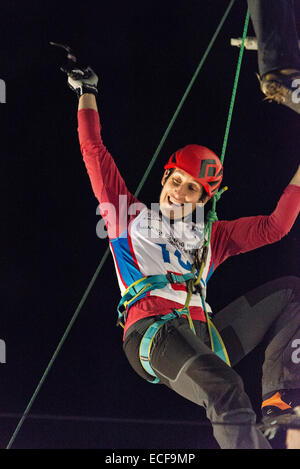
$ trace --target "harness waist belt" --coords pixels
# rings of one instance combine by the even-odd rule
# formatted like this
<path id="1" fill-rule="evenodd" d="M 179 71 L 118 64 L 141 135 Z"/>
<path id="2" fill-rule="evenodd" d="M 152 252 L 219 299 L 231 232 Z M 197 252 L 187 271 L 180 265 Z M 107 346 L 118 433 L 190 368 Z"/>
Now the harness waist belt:
<path id="1" fill-rule="evenodd" d="M 151 290 L 163 288 L 170 283 L 177 283 L 175 284 L 184 283 L 195 278 L 195 274 L 190 272 L 182 275 L 178 275 L 171 273 L 164 275 L 154 275 L 142 278 L 138 280 L 129 286 L 125 291 L 119 303 L 117 308 L 118 314 L 118 320 L 117 325 L 119 325 L 125 312 L 128 307 L 133 305 L 142 295 Z"/>

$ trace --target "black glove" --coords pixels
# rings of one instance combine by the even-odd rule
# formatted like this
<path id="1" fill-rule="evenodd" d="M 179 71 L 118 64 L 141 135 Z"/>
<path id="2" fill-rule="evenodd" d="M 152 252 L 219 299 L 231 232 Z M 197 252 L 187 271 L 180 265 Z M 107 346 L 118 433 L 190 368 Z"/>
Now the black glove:
<path id="1" fill-rule="evenodd" d="M 71 89 L 77 94 L 78 98 L 85 93 L 91 93 L 97 96 L 98 92 L 97 87 L 98 81 L 98 77 L 92 69 L 91 67 L 87 66 L 88 67 L 81 66 L 77 63 L 77 59 L 69 46 L 64 45 L 50 42 L 51 45 L 65 49 L 67 52 L 67 63 L 59 68 L 68 75 L 68 84 Z"/>

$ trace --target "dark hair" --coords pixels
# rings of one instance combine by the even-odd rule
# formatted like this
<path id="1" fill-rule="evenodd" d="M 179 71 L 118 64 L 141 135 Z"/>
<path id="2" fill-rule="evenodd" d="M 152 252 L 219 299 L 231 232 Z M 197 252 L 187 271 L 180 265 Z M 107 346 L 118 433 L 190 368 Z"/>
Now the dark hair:
<path id="1" fill-rule="evenodd" d="M 203 189 L 203 191 L 200 198 L 198 202 L 204 202 L 208 194 L 202 185 L 201 185 Z M 167 170 L 167 174 L 165 179 L 164 184 L 174 171 L 177 168 L 170 168 L 168 169 Z"/>

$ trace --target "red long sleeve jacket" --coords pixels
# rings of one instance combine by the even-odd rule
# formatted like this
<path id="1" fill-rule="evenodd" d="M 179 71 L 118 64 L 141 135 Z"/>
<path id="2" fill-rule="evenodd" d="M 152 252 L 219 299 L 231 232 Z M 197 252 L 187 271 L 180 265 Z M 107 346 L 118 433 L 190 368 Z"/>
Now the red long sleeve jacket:
<path id="1" fill-rule="evenodd" d="M 91 109 L 83 109 L 78 112 L 78 128 L 80 147 L 94 193 L 100 204 L 100 212 L 105 222 L 108 233 L 111 252 L 113 256 L 121 294 L 134 282 L 145 276 L 172 272 L 180 275 L 189 272 L 193 261 L 191 249 L 169 229 L 167 237 L 161 235 L 161 219 L 158 213 L 148 208 L 137 200 L 128 190 L 125 183 L 118 170 L 112 157 L 102 142 L 99 113 Z M 279 240 L 290 231 L 299 212 L 300 206 L 300 187 L 289 184 L 285 189 L 274 211 L 269 215 L 245 217 L 230 221 L 217 221 L 213 223 L 208 257 L 201 281 L 202 287 L 206 288 L 207 282 L 217 267 L 229 257 L 252 250 Z M 136 321 L 147 316 L 167 314 L 175 308 L 183 307 L 186 296 L 186 288 L 184 284 L 170 284 L 163 288 L 150 291 L 130 307 L 124 333 Z M 193 294 L 191 301 L 190 311 L 192 319 L 205 321 L 204 315 L 199 294 Z M 188 241 L 198 228 L 191 225 L 193 233 L 187 232 Z M 193 238 L 193 242 L 199 242 L 199 238 Z"/>

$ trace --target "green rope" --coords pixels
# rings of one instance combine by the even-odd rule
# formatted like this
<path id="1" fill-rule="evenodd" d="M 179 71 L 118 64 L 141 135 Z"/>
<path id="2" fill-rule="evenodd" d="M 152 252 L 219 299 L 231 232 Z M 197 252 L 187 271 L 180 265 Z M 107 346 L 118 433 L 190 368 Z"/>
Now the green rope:
<path id="1" fill-rule="evenodd" d="M 245 41 L 247 33 L 249 22 L 250 14 L 248 9 L 247 11 L 243 31 L 242 40 L 235 76 L 232 94 L 231 98 L 226 126 L 221 155 L 220 159 L 222 164 L 223 164 L 225 156 L 229 135 L 232 118 L 233 111 L 237 90 L 241 67 L 244 49 Z M 218 220 L 216 209 L 216 204 L 225 190 L 227 190 L 227 187 L 220 190 L 213 196 L 212 203 L 212 207 L 207 214 L 206 220 L 207 222 L 205 228 L 205 235 L 209 234 L 208 235 L 204 246 L 208 246 L 210 242 L 212 226 L 213 222 Z"/>
<path id="2" fill-rule="evenodd" d="M 248 9 L 247 11 L 244 26 L 242 40 L 234 82 L 232 94 L 230 102 L 229 110 L 225 132 L 221 156 L 220 159 L 223 165 L 229 135 L 230 127 L 237 89 L 241 66 L 244 49 L 245 40 L 247 33 L 250 15 Z M 217 191 L 212 200 L 212 209 L 207 213 L 204 237 L 208 236 L 203 245 L 201 265 L 199 273 L 194 285 L 199 284 L 201 279 L 202 273 L 206 262 L 206 258 L 211 237 L 212 224 L 218 220 L 216 209 L 216 204 L 225 190 L 229 189 L 225 187 L 222 189 Z M 202 291 L 200 291 L 200 295 L 204 312 L 206 318 L 206 322 L 211 343 L 212 350 L 214 350 L 213 345 L 213 340 L 211 330 L 212 324 L 210 320 L 210 315 L 207 310 L 205 300 Z M 189 289 L 193 291 L 193 285 L 189 285 Z M 188 297 L 190 302 L 191 293 Z M 231 366 L 229 360 L 228 362 L 229 366 Z M 188 306 L 187 302 L 185 306 Z M 226 348 L 225 350 L 227 355 Z"/>
<path id="3" fill-rule="evenodd" d="M 53 364 L 67 337 L 85 302 L 91 289 L 93 286 L 109 254 L 109 248 L 107 248 L 94 275 L 93 276 L 80 302 L 67 327 L 64 333 L 37 386 L 13 434 L 8 443 L 6 449 L 10 449 L 26 418 Z M 148 176 L 175 121 L 193 85 L 211 49 L 229 13 L 236 0 L 231 0 L 203 56 L 185 92 L 167 128 L 149 164 L 142 178 L 134 195 L 137 197 L 141 190 Z"/>
<path id="4" fill-rule="evenodd" d="M 222 27 L 232 7 L 236 0 L 231 0 L 210 42 L 189 84 L 169 124 L 154 154 L 140 182 L 135 194 L 136 198 L 138 196 L 155 162 L 172 127 L 192 87 L 207 57 Z"/>
<path id="5" fill-rule="evenodd" d="M 9 450 L 15 439 L 37 396 L 43 383 L 45 380 L 54 362 L 66 339 L 82 307 L 85 302 L 92 287 L 100 271 L 108 256 L 109 252 L 109 248 L 108 248 L 102 258 L 97 269 L 90 282 L 77 308 L 66 329 L 47 366 L 27 406 L 6 448 Z"/>

